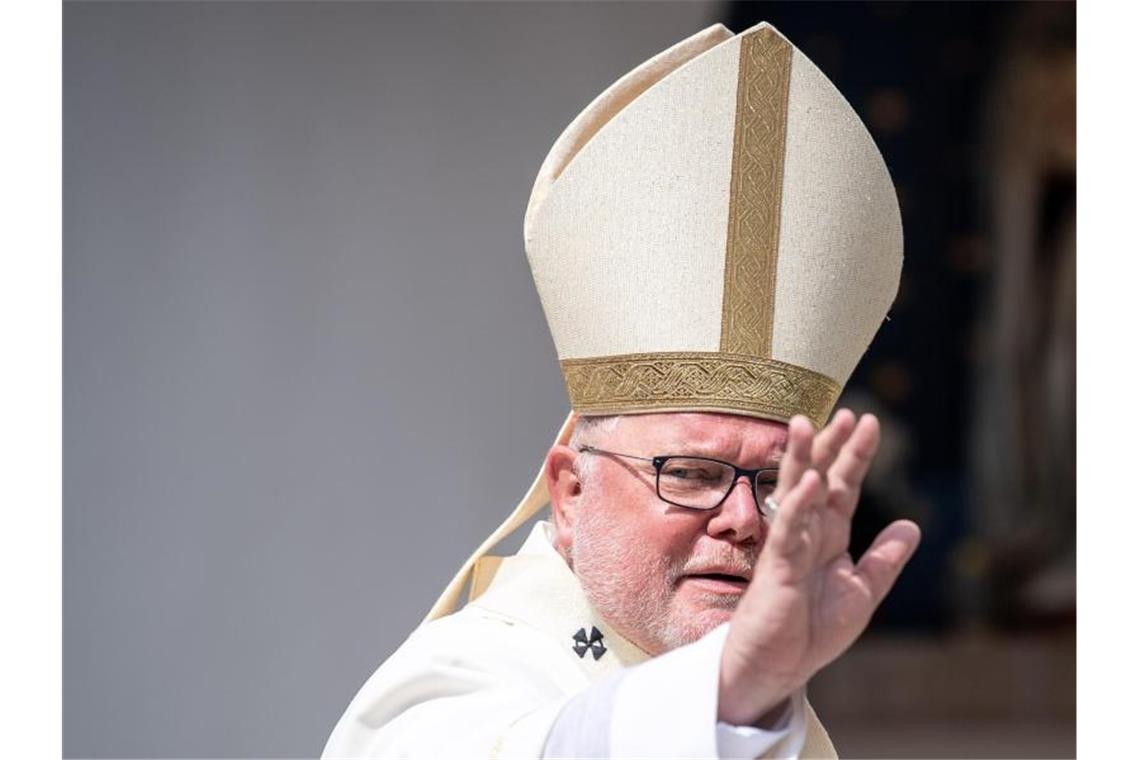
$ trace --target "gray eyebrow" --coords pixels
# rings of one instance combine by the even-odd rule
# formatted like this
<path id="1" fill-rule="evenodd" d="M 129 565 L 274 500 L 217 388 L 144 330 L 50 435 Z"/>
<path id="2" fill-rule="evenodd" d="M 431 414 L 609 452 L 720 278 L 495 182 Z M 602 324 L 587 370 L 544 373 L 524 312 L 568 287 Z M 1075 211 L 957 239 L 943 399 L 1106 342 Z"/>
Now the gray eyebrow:
<path id="1" fill-rule="evenodd" d="M 728 461 L 719 452 L 713 451 L 703 446 L 690 443 L 678 443 L 674 441 L 675 445 L 666 452 L 663 448 L 661 453 L 677 456 L 687 456 L 711 458 L 721 461 Z M 786 444 L 775 446 L 766 461 L 761 468 L 777 467 L 786 453 Z"/>

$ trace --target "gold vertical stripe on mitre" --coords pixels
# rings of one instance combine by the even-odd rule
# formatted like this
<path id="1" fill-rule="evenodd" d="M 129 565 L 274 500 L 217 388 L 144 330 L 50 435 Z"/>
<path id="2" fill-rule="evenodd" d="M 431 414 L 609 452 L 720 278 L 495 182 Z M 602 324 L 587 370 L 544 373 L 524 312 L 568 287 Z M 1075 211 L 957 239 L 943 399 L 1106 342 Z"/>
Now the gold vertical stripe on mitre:
<path id="1" fill-rule="evenodd" d="M 731 174 L 720 351 L 770 358 L 771 350 L 788 100 L 792 52 L 791 45 L 768 27 L 742 37 L 738 68 L 736 116 Z"/>

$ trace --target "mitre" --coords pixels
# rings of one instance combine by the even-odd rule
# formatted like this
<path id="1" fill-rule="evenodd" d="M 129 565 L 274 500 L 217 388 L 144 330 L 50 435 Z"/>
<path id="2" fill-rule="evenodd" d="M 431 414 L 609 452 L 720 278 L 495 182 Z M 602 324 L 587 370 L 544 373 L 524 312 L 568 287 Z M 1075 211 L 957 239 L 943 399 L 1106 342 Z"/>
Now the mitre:
<path id="1" fill-rule="evenodd" d="M 896 296 L 902 263 L 902 228 L 896 193 L 882 157 L 856 112 L 824 74 L 770 24 L 762 23 L 736 36 L 717 23 L 639 65 L 595 98 L 561 134 L 540 168 L 524 217 L 524 245 L 559 359 L 572 411 L 556 440 L 567 441 L 576 416 L 679 411 L 729 412 L 785 422 L 800 413 L 821 427 Z M 473 596 L 480 590 L 479 569 L 495 565 L 486 552 L 549 502 L 541 472 L 512 516 L 467 561 L 427 618 L 451 612 L 474 567 Z"/>

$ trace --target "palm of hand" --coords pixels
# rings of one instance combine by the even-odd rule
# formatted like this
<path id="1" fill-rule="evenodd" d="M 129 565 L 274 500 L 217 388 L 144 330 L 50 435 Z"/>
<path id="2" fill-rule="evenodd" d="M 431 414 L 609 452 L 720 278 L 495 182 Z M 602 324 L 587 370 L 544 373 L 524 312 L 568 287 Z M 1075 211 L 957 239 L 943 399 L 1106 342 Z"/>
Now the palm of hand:
<path id="1" fill-rule="evenodd" d="M 757 563 L 752 582 L 734 613 L 722 660 L 720 705 L 721 719 L 740 724 L 751 723 L 803 685 L 816 672 L 841 654 L 859 636 L 919 541 L 918 527 L 907 521 L 897 521 L 883 530 L 856 566 L 847 552 L 851 522 L 864 476 L 878 444 L 878 420 L 867 415 L 856 425 L 854 415 L 842 409 L 828 426 L 816 436 L 805 418 L 793 419 L 789 425 L 789 446 L 782 463 L 775 498 L 780 507 Z"/>

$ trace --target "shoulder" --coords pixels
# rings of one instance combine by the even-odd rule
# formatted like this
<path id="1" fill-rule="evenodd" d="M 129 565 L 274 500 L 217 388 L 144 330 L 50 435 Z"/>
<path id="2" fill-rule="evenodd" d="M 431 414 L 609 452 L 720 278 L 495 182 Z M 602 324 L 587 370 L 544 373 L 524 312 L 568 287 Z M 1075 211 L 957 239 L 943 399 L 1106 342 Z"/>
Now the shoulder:
<path id="1" fill-rule="evenodd" d="M 448 736 L 432 736 L 430 726 L 479 744 L 478 737 L 506 736 L 515 725 L 533 715 L 537 733 L 541 733 L 565 700 L 588 684 L 588 679 L 566 654 L 546 634 L 508 616 L 468 604 L 462 611 L 419 627 L 391 657 L 380 666 L 355 696 L 334 730 L 325 751 L 325 756 L 371 756 L 384 746 L 386 755 L 397 746 L 431 747 L 435 751 L 448 751 Z"/>
<path id="2" fill-rule="evenodd" d="M 588 681 L 569 645 L 562 646 L 546 633 L 518 619 L 505 614 L 470 604 L 456 613 L 420 626 L 369 678 L 353 701 L 352 709 L 369 712 L 378 720 L 427 699 L 476 691 L 507 688 L 545 694 L 569 693 L 582 688 Z"/>
<path id="3" fill-rule="evenodd" d="M 558 691 L 583 686 L 586 680 L 567 641 L 565 646 L 547 633 L 515 617 L 474 604 L 469 604 L 457 613 L 426 624 L 417 629 L 375 675 L 404 681 L 445 676 L 448 681 L 487 684 L 506 682 L 530 683 L 535 688 Z"/>

